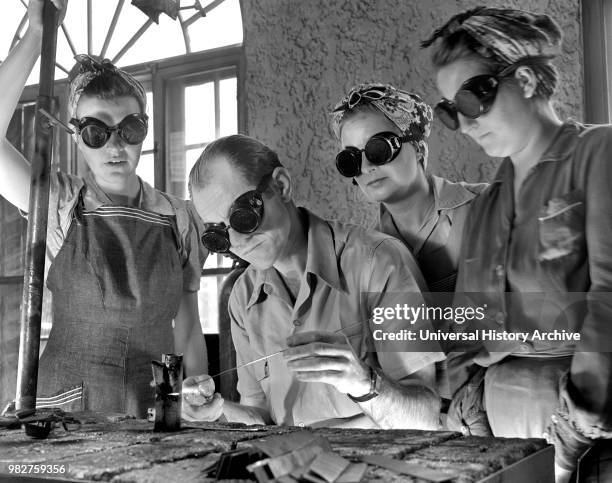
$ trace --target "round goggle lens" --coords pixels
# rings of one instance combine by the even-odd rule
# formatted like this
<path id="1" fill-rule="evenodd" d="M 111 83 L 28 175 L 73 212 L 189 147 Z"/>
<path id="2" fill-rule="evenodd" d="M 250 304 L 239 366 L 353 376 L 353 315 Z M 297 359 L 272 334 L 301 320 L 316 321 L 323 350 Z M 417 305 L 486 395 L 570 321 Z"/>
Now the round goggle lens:
<path id="1" fill-rule="evenodd" d="M 393 155 L 392 148 L 388 141 L 383 138 L 375 138 L 370 139 L 365 146 L 364 153 L 369 162 L 375 165 L 382 165 L 388 162 Z"/>
<path id="2" fill-rule="evenodd" d="M 224 253 L 229 251 L 230 246 L 230 242 L 225 233 L 221 233 L 215 230 L 209 230 L 202 235 L 201 239 L 204 246 L 210 251 L 218 253 Z"/>
<path id="3" fill-rule="evenodd" d="M 229 221 L 231 227 L 235 230 L 241 233 L 252 233 L 258 228 L 261 218 L 255 211 L 245 208 L 239 208 L 231 213 Z"/>
<path id="4" fill-rule="evenodd" d="M 99 148 L 103 146 L 107 142 L 108 138 L 107 130 L 103 127 L 92 124 L 86 126 L 81 129 L 81 136 L 84 143 L 88 146 L 92 148 Z"/>
<path id="5" fill-rule="evenodd" d="M 348 177 L 354 177 L 359 175 L 361 170 L 360 163 L 361 165 L 361 153 L 359 150 L 353 151 L 354 150 L 345 149 L 339 153 L 336 157 L 336 166 L 341 175 Z"/>
<path id="6" fill-rule="evenodd" d="M 448 128 L 452 130 L 456 130 L 459 128 L 459 124 L 456 112 L 453 107 L 449 106 L 439 103 L 434 109 L 434 113 L 437 118 Z"/>
<path id="7" fill-rule="evenodd" d="M 134 145 L 139 144 L 145 140 L 147 133 L 147 127 L 144 123 L 137 119 L 133 119 L 122 126 L 119 132 L 121 137 L 129 144 Z"/>
<path id="8" fill-rule="evenodd" d="M 455 99 L 455 103 L 459 112 L 465 116 L 474 119 L 478 117 L 482 114 L 482 106 L 481 99 L 478 98 L 477 95 L 470 91 L 462 90 L 456 93 Z"/>

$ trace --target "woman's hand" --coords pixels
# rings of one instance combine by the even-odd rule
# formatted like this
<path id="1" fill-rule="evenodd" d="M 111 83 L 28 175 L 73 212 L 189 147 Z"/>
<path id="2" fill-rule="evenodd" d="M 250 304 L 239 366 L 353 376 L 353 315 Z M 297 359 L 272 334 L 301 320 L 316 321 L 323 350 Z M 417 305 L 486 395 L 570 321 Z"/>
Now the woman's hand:
<path id="1" fill-rule="evenodd" d="M 43 25 L 43 8 L 45 1 L 50 1 L 48 0 L 29 0 L 28 8 L 29 28 L 33 31 L 40 33 L 42 33 Z M 58 25 L 61 24 L 65 16 L 68 0 L 50 0 L 53 4 L 59 11 L 58 21 Z"/>

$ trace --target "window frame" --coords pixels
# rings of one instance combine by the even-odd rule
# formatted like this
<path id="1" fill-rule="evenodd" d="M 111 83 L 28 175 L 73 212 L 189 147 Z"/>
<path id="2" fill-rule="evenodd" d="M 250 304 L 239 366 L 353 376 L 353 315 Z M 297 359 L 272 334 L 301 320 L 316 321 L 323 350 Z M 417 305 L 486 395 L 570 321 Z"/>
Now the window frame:
<path id="1" fill-rule="evenodd" d="M 582 0 L 582 23 L 584 72 L 585 123 L 612 123 L 612 0 Z"/>

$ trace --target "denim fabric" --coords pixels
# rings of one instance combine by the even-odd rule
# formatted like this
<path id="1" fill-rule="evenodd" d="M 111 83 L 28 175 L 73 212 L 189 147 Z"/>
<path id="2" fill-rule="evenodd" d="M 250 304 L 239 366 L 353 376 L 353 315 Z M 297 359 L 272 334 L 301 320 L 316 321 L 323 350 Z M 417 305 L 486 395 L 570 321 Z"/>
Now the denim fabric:
<path id="1" fill-rule="evenodd" d="M 78 203 L 68 234 L 49 271 L 47 283 L 53 295 L 54 322 L 48 342 L 39 364 L 38 396 L 48 396 L 84 383 L 84 410 L 126 413 L 145 418 L 147 409 L 153 402 L 151 359 L 159 359 L 161 353 L 174 352 L 172 320 L 177 313 L 183 289 L 183 269 L 178 250 L 178 237 L 175 218 L 134 208 L 104 205 L 93 211 L 82 211 L 83 203 Z"/>
<path id="2" fill-rule="evenodd" d="M 471 371 L 464 385 L 459 388 L 452 399 L 448 412 L 447 423 L 448 429 L 462 432 L 465 436 L 470 435 L 487 437 L 493 434 L 488 421 L 486 411 L 484 405 L 484 389 L 486 368 L 474 365 L 470 369 Z"/>
<path id="3" fill-rule="evenodd" d="M 183 267 L 183 286 L 185 291 L 198 291 L 201 277 L 201 269 L 207 254 L 200 240 L 203 225 L 191 202 L 163 193 L 140 179 L 141 191 L 137 206 L 145 211 L 168 216 L 175 216 L 178 235 L 178 249 Z M 46 270 L 48 270 L 55 257 L 63 245 L 71 225 L 76 204 L 82 192 L 84 210 L 94 211 L 102 206 L 114 204 L 103 190 L 98 186 L 90 171 L 83 178 L 57 171 L 51 175 L 50 186 L 49 211 L 47 238 L 47 251 Z"/>

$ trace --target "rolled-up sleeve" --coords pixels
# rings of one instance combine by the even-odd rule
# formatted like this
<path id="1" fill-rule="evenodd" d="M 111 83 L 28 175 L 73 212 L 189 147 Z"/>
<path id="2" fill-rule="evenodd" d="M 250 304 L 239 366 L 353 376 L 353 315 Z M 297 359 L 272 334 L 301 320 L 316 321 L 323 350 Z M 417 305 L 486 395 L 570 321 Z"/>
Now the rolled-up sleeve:
<path id="1" fill-rule="evenodd" d="M 183 245 L 183 290 L 189 292 L 194 292 L 199 291 L 202 268 L 206 260 L 208 253 L 201 242 L 201 235 L 203 231 L 203 224 L 191 201 L 187 201 L 185 209 L 187 214 L 185 226 L 179 227 Z"/>
<path id="2" fill-rule="evenodd" d="M 369 278 L 367 282 L 368 306 L 371 314 L 370 323 L 374 345 L 379 363 L 384 373 L 392 379 L 398 381 L 427 366 L 445 358 L 438 341 L 428 338 L 434 331 L 431 323 L 424 314 L 425 304 L 421 289 L 425 285 L 417 265 L 407 248 L 398 240 L 389 238 L 382 241 L 373 249 L 369 265 Z"/>

